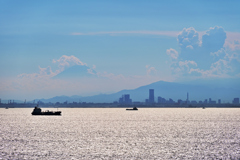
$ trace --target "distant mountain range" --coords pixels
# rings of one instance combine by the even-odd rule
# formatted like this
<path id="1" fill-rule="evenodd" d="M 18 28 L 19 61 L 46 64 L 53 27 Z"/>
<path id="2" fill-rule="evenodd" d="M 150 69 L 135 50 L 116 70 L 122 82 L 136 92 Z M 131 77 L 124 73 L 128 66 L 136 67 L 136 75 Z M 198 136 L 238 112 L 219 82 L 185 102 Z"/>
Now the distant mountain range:
<path id="1" fill-rule="evenodd" d="M 157 101 L 157 97 L 160 96 L 166 99 L 171 98 L 176 101 L 179 99 L 186 100 L 188 91 L 189 95 L 189 100 L 197 100 L 197 101 L 211 98 L 212 100 L 216 100 L 220 99 L 224 102 L 230 102 L 236 97 L 240 97 L 240 89 L 238 81 L 236 79 L 230 83 L 229 81 L 219 81 L 220 85 L 213 85 L 218 83 L 213 81 L 210 83 L 206 83 L 202 81 L 198 83 L 194 82 L 195 83 L 180 83 L 160 81 L 131 90 L 123 90 L 116 93 L 110 94 L 102 94 L 91 96 L 84 97 L 75 95 L 76 96 L 59 96 L 48 99 L 37 99 L 43 102 L 51 102 L 55 103 L 60 101 L 61 103 L 66 101 L 71 102 L 84 102 L 105 103 L 103 102 L 110 103 L 117 100 L 124 94 L 130 94 L 130 98 L 134 101 L 138 101 L 143 102 L 148 98 L 149 94 L 149 89 L 154 89 L 155 93 L 155 101 Z"/>

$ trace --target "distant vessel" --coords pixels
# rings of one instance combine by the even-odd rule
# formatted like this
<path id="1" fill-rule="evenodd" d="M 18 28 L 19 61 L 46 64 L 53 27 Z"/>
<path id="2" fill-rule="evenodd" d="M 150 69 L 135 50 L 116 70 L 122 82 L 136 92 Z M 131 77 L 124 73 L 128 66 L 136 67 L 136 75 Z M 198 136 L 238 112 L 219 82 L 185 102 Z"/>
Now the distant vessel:
<path id="1" fill-rule="evenodd" d="M 5 107 L 5 109 L 8 109 L 8 107 Z"/>
<path id="2" fill-rule="evenodd" d="M 205 109 L 205 107 L 202 107 L 202 109 Z"/>
<path id="3" fill-rule="evenodd" d="M 125 109 L 127 110 L 134 111 L 138 110 L 137 107 L 133 107 L 132 109 Z"/>
<path id="4" fill-rule="evenodd" d="M 47 111 L 42 111 L 40 110 L 42 109 L 37 106 L 39 105 L 35 106 L 34 111 L 33 109 L 32 115 L 61 115 L 61 111 L 53 111 L 45 110 Z"/>

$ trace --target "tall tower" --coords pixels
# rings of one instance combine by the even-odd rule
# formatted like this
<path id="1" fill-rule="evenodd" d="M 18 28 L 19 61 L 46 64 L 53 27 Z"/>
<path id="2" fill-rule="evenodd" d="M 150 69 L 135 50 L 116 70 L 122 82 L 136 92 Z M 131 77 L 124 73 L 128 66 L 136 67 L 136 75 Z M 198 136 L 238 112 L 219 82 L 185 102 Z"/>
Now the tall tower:
<path id="1" fill-rule="evenodd" d="M 149 89 L 149 103 L 154 103 L 154 89 Z"/>

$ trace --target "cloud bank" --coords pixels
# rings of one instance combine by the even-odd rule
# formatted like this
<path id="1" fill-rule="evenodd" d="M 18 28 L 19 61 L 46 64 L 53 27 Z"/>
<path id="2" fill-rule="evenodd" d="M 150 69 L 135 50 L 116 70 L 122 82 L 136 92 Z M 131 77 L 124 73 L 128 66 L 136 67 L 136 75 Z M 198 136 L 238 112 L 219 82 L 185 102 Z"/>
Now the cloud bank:
<path id="1" fill-rule="evenodd" d="M 226 41 L 227 37 L 226 33 L 222 27 L 216 26 L 217 27 L 212 27 L 201 36 L 203 37 L 199 37 L 199 33 L 192 27 L 188 28 L 184 28 L 178 35 L 177 40 L 178 40 L 179 52 L 175 49 L 171 48 L 166 50 L 166 54 L 169 56 L 170 60 L 172 73 L 180 78 L 189 78 L 189 77 L 193 78 L 226 77 L 235 77 L 233 78 L 239 77 L 240 59 L 240 44 L 238 39 L 231 39 L 232 41 Z"/>

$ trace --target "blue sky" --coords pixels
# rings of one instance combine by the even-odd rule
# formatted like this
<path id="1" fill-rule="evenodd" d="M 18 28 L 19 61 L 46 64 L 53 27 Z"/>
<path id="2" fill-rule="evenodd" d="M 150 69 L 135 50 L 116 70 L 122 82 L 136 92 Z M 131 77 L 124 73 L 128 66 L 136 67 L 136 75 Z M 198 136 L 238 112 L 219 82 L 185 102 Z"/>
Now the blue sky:
<path id="1" fill-rule="evenodd" d="M 131 89 L 160 80 L 171 81 L 185 81 L 190 79 L 239 78 L 240 74 L 239 64 L 240 44 L 240 20 L 239 1 L 159 1 L 155 0 L 149 1 L 90 1 L 22 1 L 0 0 L 0 98 L 7 98 L 28 99 L 46 98 L 58 95 L 91 95 L 101 93 L 110 93 L 124 89 Z M 95 78 L 84 77 L 77 78 L 59 79 L 53 78 L 58 74 L 76 65 L 85 66 L 96 73 Z M 76 74 L 80 74 L 77 70 Z"/>

